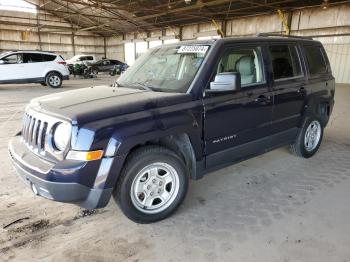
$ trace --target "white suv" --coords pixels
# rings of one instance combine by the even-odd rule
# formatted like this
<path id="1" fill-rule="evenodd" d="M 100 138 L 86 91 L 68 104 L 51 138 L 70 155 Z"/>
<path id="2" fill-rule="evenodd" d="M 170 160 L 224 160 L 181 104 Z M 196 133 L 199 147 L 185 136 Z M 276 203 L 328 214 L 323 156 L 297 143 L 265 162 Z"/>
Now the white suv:
<path id="1" fill-rule="evenodd" d="M 47 85 L 53 88 L 61 87 L 63 80 L 69 80 L 69 71 L 63 58 L 59 55 L 50 52 L 34 51 L 12 51 L 0 54 L 0 84 L 12 84 L 35 83 L 40 83 L 45 86 Z"/>

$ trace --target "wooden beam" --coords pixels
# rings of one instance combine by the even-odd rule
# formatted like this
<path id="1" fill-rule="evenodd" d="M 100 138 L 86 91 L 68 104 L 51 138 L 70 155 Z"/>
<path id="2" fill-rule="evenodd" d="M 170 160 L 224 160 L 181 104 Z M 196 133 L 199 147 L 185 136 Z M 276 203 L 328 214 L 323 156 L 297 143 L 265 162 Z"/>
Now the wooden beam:
<path id="1" fill-rule="evenodd" d="M 100 25 L 99 21 L 97 21 L 94 19 L 90 18 L 86 16 L 85 15 L 85 14 L 78 11 L 62 4 L 56 0 L 50 0 L 54 3 L 65 8 L 70 11 L 74 12 L 90 22 L 92 24 L 95 26 L 98 25 L 96 26 Z M 109 29 L 105 28 L 106 31 L 109 31 L 115 33 L 120 34 L 121 32 L 114 29 Z M 52 12 L 54 12 L 53 10 Z"/>
<path id="2" fill-rule="evenodd" d="M 37 27 L 37 23 L 20 22 L 2 21 L 1 20 L 1 24 L 4 25 L 25 26 L 24 27 L 36 28 Z M 56 29 L 65 31 L 70 32 L 72 29 L 69 27 L 58 26 L 52 25 L 41 25 L 41 28 Z"/>
<path id="3" fill-rule="evenodd" d="M 160 25 L 165 25 L 178 24 L 176 25 L 182 24 L 186 24 L 186 22 L 178 23 L 175 22 L 192 20 L 194 21 L 196 20 L 201 22 L 206 21 L 210 22 L 212 20 L 207 16 L 210 14 L 204 13 L 206 14 L 200 13 L 203 15 L 199 16 L 198 14 L 186 13 L 181 13 L 181 17 L 176 17 L 176 16 L 172 19 L 168 20 L 164 20 L 157 23 Z M 211 12 L 210 15 L 213 16 L 236 14 L 239 16 L 245 16 L 251 14 L 249 10 L 257 8 L 256 6 L 250 6 L 246 7 L 238 8 L 228 11 Z M 274 2 L 275 6 L 276 5 L 292 2 L 296 0 L 281 0 L 283 1 Z M 268 13 L 265 11 L 261 11 L 263 12 L 255 12 L 255 14 Z M 142 16 L 137 18 L 143 19 L 146 16 Z"/>
<path id="4" fill-rule="evenodd" d="M 167 10 L 166 12 L 162 12 L 155 14 L 137 17 L 134 19 L 138 21 L 143 20 L 153 18 L 165 15 L 177 13 L 181 13 L 183 12 L 197 10 L 199 6 L 195 5 L 190 5 L 188 6 L 187 6 L 179 8 Z M 207 7 L 227 3 L 233 0 L 214 0 L 214 1 L 203 3 L 203 5 Z"/>

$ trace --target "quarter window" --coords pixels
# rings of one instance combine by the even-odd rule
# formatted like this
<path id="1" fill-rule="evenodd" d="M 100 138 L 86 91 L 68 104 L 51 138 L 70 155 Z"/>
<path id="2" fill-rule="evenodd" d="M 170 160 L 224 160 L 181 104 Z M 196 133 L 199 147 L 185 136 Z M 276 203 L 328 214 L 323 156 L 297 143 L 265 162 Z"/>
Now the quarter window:
<path id="1" fill-rule="evenodd" d="M 304 46 L 305 55 L 307 60 L 308 65 L 310 74 L 311 76 L 321 74 L 327 72 L 327 68 L 326 64 L 321 48 L 317 46 Z"/>
<path id="2" fill-rule="evenodd" d="M 240 74 L 241 78 L 241 84 L 242 86 L 254 84 L 258 83 L 263 82 L 263 74 L 260 50 L 259 48 L 248 48 L 246 49 L 236 49 L 229 52 L 224 55 L 221 59 L 216 70 L 216 74 L 226 72 L 236 72 Z"/>
<path id="3" fill-rule="evenodd" d="M 297 51 L 295 46 L 281 45 L 276 46 L 270 46 L 269 49 L 272 63 L 274 79 L 277 80 L 281 79 L 297 77 L 302 75 L 300 62 Z"/>
<path id="4" fill-rule="evenodd" d="M 44 62 L 54 61 L 56 58 L 56 56 L 54 55 L 42 54 L 43 63 Z M 61 58 L 63 59 L 62 56 Z"/>

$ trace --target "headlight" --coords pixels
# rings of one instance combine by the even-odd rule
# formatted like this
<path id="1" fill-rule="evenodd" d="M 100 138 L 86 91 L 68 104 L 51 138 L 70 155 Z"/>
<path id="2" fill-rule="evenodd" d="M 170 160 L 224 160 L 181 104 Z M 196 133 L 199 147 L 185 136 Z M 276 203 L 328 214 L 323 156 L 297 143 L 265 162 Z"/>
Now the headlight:
<path id="1" fill-rule="evenodd" d="M 65 150 L 68 145 L 69 142 L 71 137 L 71 125 L 67 123 L 61 123 L 57 125 L 54 131 L 53 140 L 55 147 L 60 151 L 61 151 Z"/>

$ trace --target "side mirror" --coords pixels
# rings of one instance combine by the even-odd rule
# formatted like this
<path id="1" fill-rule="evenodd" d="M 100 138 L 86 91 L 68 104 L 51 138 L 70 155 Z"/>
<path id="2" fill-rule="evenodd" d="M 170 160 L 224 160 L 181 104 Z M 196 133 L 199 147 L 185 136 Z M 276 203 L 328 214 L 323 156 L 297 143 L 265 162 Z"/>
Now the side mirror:
<path id="1" fill-rule="evenodd" d="M 222 92 L 239 91 L 241 87 L 241 78 L 239 73 L 237 72 L 224 72 L 216 75 L 214 81 L 210 83 L 210 89 L 206 91 L 210 93 Z"/>
<path id="2" fill-rule="evenodd" d="M 5 64 L 7 63 L 3 60 L 0 60 L 0 64 Z"/>

